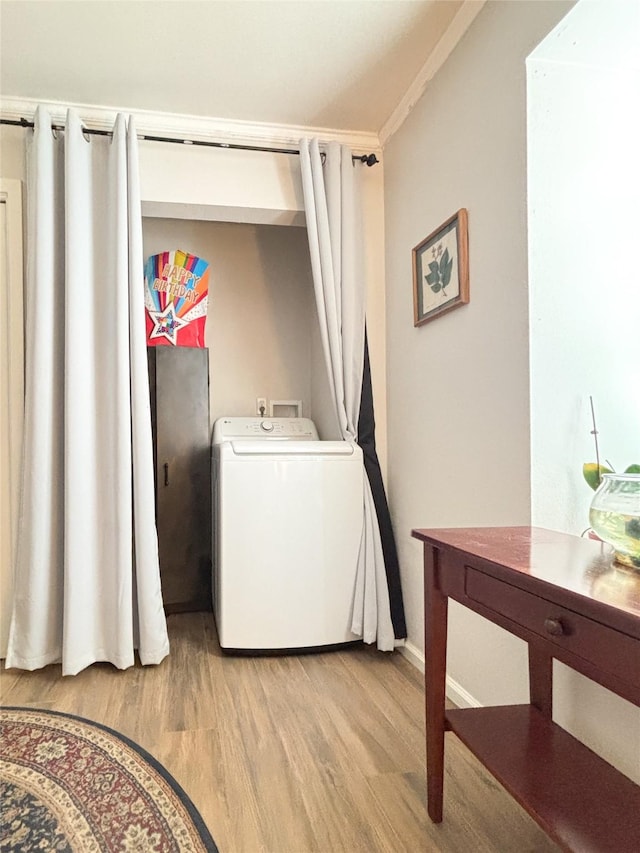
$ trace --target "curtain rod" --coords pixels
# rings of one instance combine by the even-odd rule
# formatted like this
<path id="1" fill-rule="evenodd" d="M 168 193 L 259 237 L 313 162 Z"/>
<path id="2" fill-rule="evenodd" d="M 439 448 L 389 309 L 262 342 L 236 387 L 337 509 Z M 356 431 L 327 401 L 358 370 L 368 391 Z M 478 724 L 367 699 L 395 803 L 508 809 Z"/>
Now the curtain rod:
<path id="1" fill-rule="evenodd" d="M 139 140 L 208 147 L 286 154 L 291 155 L 299 155 L 299 151 L 294 149 L 275 148 L 209 141 L 192 140 L 180 138 L 162 137 L 145 134 L 138 134 Z M 370 167 L 379 162 L 375 153 L 359 155 L 352 155 L 352 162 L 360 162 Z M 0 119 L 0 124 L 29 128 L 34 128 L 34 122 L 23 118 L 15 120 L 11 119 Z M 83 132 L 89 135 L 104 136 L 110 136 L 112 132 L 105 130 L 83 128 Z M 52 130 L 64 131 L 64 125 L 52 125 Z"/>

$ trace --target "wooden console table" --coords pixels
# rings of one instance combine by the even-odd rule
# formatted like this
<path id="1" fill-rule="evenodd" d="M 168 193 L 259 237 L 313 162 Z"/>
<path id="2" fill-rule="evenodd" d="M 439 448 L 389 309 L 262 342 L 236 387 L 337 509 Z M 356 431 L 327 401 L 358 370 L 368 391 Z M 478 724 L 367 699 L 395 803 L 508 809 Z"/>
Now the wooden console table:
<path id="1" fill-rule="evenodd" d="M 428 812 L 434 823 L 442 821 L 445 730 L 454 732 L 511 794 L 563 849 L 580 853 L 638 853 L 640 849 L 640 788 L 552 721 L 552 663 L 553 657 L 640 707 L 640 572 L 613 567 L 603 544 L 535 527 L 417 529 L 411 534 L 424 543 L 427 779 Z M 530 704 L 524 705 L 445 710 L 447 611 L 449 597 L 528 642 Z M 628 748 L 636 752 L 640 766 L 640 743 L 629 741 Z"/>

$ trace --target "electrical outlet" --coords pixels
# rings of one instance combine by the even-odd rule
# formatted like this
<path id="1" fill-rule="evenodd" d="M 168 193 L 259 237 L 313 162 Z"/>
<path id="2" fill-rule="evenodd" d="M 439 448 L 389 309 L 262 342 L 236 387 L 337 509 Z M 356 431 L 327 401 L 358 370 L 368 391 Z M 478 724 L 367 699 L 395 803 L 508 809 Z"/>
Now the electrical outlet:
<path id="1" fill-rule="evenodd" d="M 267 398 L 256 398 L 256 416 L 263 417 L 267 416 Z"/>

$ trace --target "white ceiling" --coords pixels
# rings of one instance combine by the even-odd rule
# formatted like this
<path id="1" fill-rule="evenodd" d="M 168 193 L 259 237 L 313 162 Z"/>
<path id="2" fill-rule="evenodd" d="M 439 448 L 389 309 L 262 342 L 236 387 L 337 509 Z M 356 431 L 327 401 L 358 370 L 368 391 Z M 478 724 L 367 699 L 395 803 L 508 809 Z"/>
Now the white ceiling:
<path id="1" fill-rule="evenodd" d="M 54 0 L 0 0 L 0 93 L 3 97 L 154 111 L 280 125 L 291 125 L 378 133 L 403 97 L 464 2 L 457 0 L 173 0 L 169 2 L 144 0 L 77 0 L 71 3 Z"/>

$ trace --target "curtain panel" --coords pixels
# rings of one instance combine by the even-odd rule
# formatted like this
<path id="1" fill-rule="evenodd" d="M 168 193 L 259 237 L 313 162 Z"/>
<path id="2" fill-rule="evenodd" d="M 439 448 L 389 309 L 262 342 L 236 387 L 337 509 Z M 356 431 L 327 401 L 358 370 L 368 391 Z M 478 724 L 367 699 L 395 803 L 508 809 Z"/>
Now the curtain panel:
<path id="1" fill-rule="evenodd" d="M 365 291 L 359 174 L 353 165 L 351 150 L 336 143 L 330 143 L 321 155 L 318 139 L 300 141 L 301 170 L 313 281 L 324 356 L 337 419 L 343 440 L 357 441 L 365 362 Z M 395 636 L 380 528 L 370 481 L 367 475 L 364 479 L 363 504 L 364 523 L 355 584 L 351 631 L 368 643 L 376 642 L 379 650 L 393 651 Z M 398 626 L 399 631 L 404 630 L 404 615 L 400 596 Z"/>
<path id="2" fill-rule="evenodd" d="M 119 114 L 111 137 L 85 137 L 79 117 L 70 109 L 64 133 L 53 132 L 48 112 L 39 107 L 27 146 L 27 237 L 25 421 L 21 507 L 15 575 L 15 595 L 6 666 L 32 670 L 61 660 L 63 675 L 74 674 L 96 661 L 108 661 L 121 669 L 133 665 L 136 648 L 143 664 L 158 663 L 168 654 L 169 644 L 162 602 L 154 512 L 153 463 L 144 320 L 142 229 L 135 127 Z"/>

